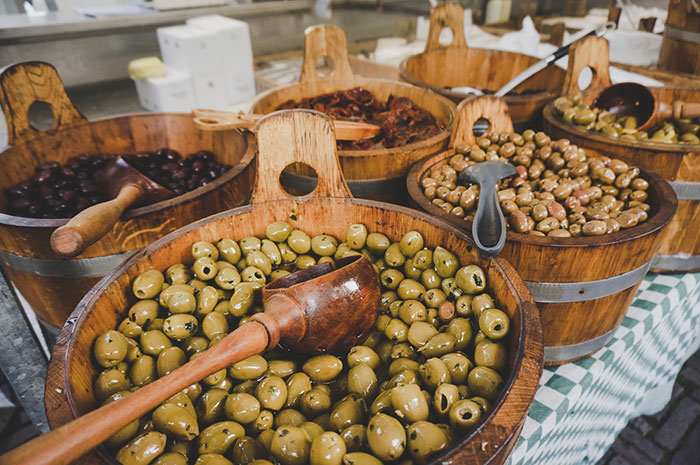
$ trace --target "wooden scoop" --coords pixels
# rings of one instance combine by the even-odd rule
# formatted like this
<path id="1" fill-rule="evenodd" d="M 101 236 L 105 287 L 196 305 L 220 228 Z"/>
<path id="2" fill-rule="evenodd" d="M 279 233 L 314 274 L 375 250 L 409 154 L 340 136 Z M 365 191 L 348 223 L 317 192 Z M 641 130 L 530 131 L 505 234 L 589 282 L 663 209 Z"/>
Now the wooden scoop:
<path id="1" fill-rule="evenodd" d="M 594 107 L 604 109 L 619 116 L 634 116 L 637 120 L 638 125 L 637 129 L 646 132 L 672 117 L 677 120 L 700 117 L 700 104 L 692 104 L 676 101 L 671 105 L 658 101 L 647 87 L 636 83 L 619 83 L 611 86 L 602 91 L 594 102 Z"/>
<path id="2" fill-rule="evenodd" d="M 323 263 L 289 275 L 272 282 L 262 290 L 264 312 L 253 315 L 249 321 L 228 335 L 201 355 L 165 376 L 117 401 L 107 404 L 13 450 L 0 457 L 2 465 L 65 465 L 81 456 L 107 439 L 127 424 L 145 414 L 176 393 L 215 372 L 280 343 L 296 352 L 309 353 L 342 352 L 359 343 L 374 324 L 379 310 L 380 290 L 378 275 L 367 258 L 358 255 L 339 259 L 335 271 L 330 263 Z"/>
<path id="3" fill-rule="evenodd" d="M 56 253 L 67 256 L 75 256 L 80 254 L 89 246 L 101 238 L 110 231 L 126 209 L 133 205 L 147 200 L 152 203 L 167 199 L 175 195 L 172 191 L 158 184 L 141 173 L 120 156 L 107 165 L 98 178 L 98 182 L 104 186 L 104 190 L 112 200 L 94 205 L 82 211 L 75 216 L 66 224 L 56 229 L 52 234 L 50 240 L 51 247 Z"/>
<path id="4" fill-rule="evenodd" d="M 195 126 L 201 130 L 210 131 L 217 131 L 235 129 L 241 129 L 252 130 L 259 120 L 266 115 L 248 114 L 240 114 L 229 112 L 211 110 L 197 109 L 193 111 Z M 364 122 L 358 121 L 333 120 L 335 135 L 337 140 L 358 140 L 376 136 L 382 130 L 379 126 Z"/>

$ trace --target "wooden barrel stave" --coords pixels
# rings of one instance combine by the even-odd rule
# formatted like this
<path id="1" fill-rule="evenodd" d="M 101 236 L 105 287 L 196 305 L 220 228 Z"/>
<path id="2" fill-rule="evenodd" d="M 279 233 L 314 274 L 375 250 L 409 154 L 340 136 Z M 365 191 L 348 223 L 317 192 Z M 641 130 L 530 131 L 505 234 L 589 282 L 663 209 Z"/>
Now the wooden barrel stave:
<path id="1" fill-rule="evenodd" d="M 310 112 L 286 112 L 268 118 L 269 129 L 276 129 L 280 125 L 297 124 L 298 131 L 293 131 L 295 145 L 304 148 L 295 154 L 310 163 L 320 174 L 318 190 L 308 196 L 294 199 L 282 193 L 278 185 L 267 182 L 256 183 L 251 205 L 218 214 L 187 226 L 151 244 L 137 257 L 122 265 L 88 293 L 67 322 L 58 338 L 50 364 L 46 386 L 46 405 L 50 426 L 55 427 L 68 421 L 76 414 L 92 409 L 96 404 L 92 392 L 92 382 L 97 373 L 90 360 L 92 342 L 98 334 L 117 325 L 132 300 L 128 291 L 132 279 L 141 272 L 153 267 L 161 269 L 170 264 L 190 261 L 191 242 L 231 237 L 238 239 L 250 235 L 264 235 L 267 224 L 275 220 L 285 220 L 311 234 L 325 233 L 343 237 L 348 224 L 363 222 L 372 230 L 380 230 L 395 240 L 408 230 L 421 231 L 428 246 L 441 245 L 451 250 L 464 262 L 474 262 L 484 267 L 489 287 L 502 307 L 511 317 L 511 334 L 508 343 L 515 356 L 509 358 L 511 373 L 507 385 L 484 424 L 464 438 L 442 457 L 437 458 L 438 463 L 502 464 L 517 441 L 542 370 L 541 328 L 536 308 L 524 285 L 506 260 L 481 258 L 466 237 L 457 230 L 426 215 L 401 207 L 369 201 L 337 197 L 348 191 L 342 179 L 338 162 L 332 163 L 327 151 L 317 150 L 318 146 L 336 151 L 329 119 L 304 116 L 290 123 L 288 115 Z M 279 176 L 290 154 L 280 153 L 281 160 L 273 160 L 261 147 L 261 158 L 267 167 L 258 169 L 258 180 Z M 111 463 L 93 451 L 78 462 L 84 464 Z M 332 178 L 338 189 L 328 191 L 327 178 Z M 274 169 L 269 169 L 273 163 L 282 163 Z M 295 211 L 295 218 L 290 218 L 290 211 Z M 267 131 L 268 136 L 279 133 Z"/>
<path id="2" fill-rule="evenodd" d="M 511 263 L 529 287 L 540 310 L 544 332 L 546 365 L 555 365 L 583 358 L 603 347 L 623 318 L 636 290 L 647 271 L 654 255 L 660 246 L 669 223 L 676 209 L 676 200 L 670 185 L 659 176 L 642 167 L 642 176 L 650 182 L 651 209 L 648 221 L 636 227 L 609 235 L 574 238 L 556 238 L 531 236 L 508 231 L 506 244 L 501 255 Z M 425 211 L 456 227 L 471 233 L 472 223 L 448 213 L 430 202 L 423 194 L 420 181 L 432 167 L 445 165 L 454 153 L 453 149 L 428 157 L 415 164 L 407 178 L 407 186 L 412 202 Z M 508 125 L 502 121 L 506 116 L 503 103 L 491 97 L 462 102 L 458 107 L 458 120 L 451 146 L 470 144 L 475 139 L 470 130 L 474 122 L 481 116 L 488 118 L 499 132 Z M 542 287 L 568 288 L 566 300 L 545 295 Z M 577 300 L 576 296 L 580 290 L 584 291 Z"/>
<path id="3" fill-rule="evenodd" d="M 103 275 L 128 257 L 121 254 L 135 251 L 183 225 L 208 215 L 240 205 L 249 196 L 254 172 L 250 168 L 254 155 L 254 146 L 239 132 L 212 133 L 196 130 L 190 114 L 144 114 L 102 119 L 90 122 L 77 112 L 68 98 L 56 70 L 46 63 L 30 62 L 4 68 L 0 75 L 0 98 L 11 132 L 8 146 L 1 155 L 7 169 L 0 171 L 0 205 L 5 203 L 5 188 L 32 176 L 36 165 L 52 160 L 62 163 L 81 153 L 127 153 L 171 147 L 185 155 L 201 150 L 209 150 L 217 154 L 218 161 L 232 165 L 232 169 L 209 185 L 166 201 L 129 210 L 105 237 L 88 248 L 76 259 L 66 259 L 56 254 L 50 247 L 49 237 L 55 228 L 66 223 L 69 219 L 38 219 L 15 217 L 0 212 L 0 262 L 14 284 L 37 312 L 40 319 L 49 325 L 61 326 L 80 299 L 80 294 L 95 283 L 95 278 Z M 26 110 L 37 98 L 48 102 L 52 107 L 57 122 L 54 128 L 43 132 L 35 130 L 27 121 Z M 28 82 L 25 76 L 34 76 Z"/>
<path id="4" fill-rule="evenodd" d="M 691 0 L 674 0 L 669 2 L 668 11 L 659 57 L 659 69 L 700 75 L 700 60 L 698 56 L 700 52 L 700 10 L 695 2 Z"/>

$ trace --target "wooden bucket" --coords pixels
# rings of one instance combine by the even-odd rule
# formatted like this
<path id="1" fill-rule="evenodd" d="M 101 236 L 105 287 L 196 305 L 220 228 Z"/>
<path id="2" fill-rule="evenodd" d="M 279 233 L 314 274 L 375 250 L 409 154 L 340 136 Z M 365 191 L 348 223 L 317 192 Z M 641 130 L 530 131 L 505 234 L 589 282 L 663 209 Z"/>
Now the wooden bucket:
<path id="1" fill-rule="evenodd" d="M 678 197 L 678 211 L 664 234 L 658 253 L 652 264 L 652 272 L 681 272 L 700 271 L 700 230 L 697 226 L 697 219 L 700 214 L 700 145 L 661 144 L 648 142 L 635 142 L 608 137 L 603 134 L 583 131 L 559 118 L 552 106 L 548 105 L 544 111 L 544 127 L 546 132 L 556 138 L 566 138 L 588 150 L 608 155 L 624 157 L 634 164 L 643 166 L 653 171 L 668 181 Z M 592 37 L 573 45 L 569 60 L 569 69 L 565 86 L 565 94 L 579 93 L 578 78 L 581 71 L 588 67 L 595 71 L 591 85 L 581 94 L 585 103 L 590 104 L 600 92 L 611 84 L 609 73 L 609 45 L 605 39 Z M 658 101 L 671 103 L 677 99 L 692 103 L 700 103 L 700 89 L 664 88 L 652 87 L 650 91 Z"/>
<path id="2" fill-rule="evenodd" d="M 695 0 L 669 0 L 668 14 L 664 29 L 663 37 L 659 57 L 659 68 L 665 70 L 700 75 L 700 6 Z"/>
<path id="3" fill-rule="evenodd" d="M 286 221 L 312 235 L 325 233 L 344 238 L 346 227 L 361 221 L 372 231 L 380 230 L 395 241 L 411 229 L 421 232 L 428 247 L 442 245 L 455 253 L 462 263 L 477 263 L 486 271 L 489 290 L 511 318 L 511 333 L 507 342 L 510 352 L 510 375 L 502 392 L 485 421 L 438 459 L 437 463 L 503 464 L 516 442 L 539 381 L 542 368 L 541 328 L 536 307 L 526 287 L 509 264 L 502 258 L 489 259 L 479 256 L 469 239 L 456 229 L 424 214 L 406 208 L 373 201 L 353 199 L 343 177 L 335 153 L 335 141 L 330 120 L 316 112 L 295 110 L 279 112 L 261 121 L 257 128 L 259 152 L 256 181 L 250 205 L 218 214 L 191 224 L 153 243 L 101 281 L 81 302 L 63 329 L 54 348 L 47 377 L 45 401 L 49 424 L 54 428 L 94 408 L 93 381 L 97 373 L 91 360 L 91 344 L 99 334 L 116 326 L 126 313 L 131 299 L 130 284 L 136 275 L 151 268 L 164 269 L 171 264 L 190 261 L 191 243 L 201 240 L 216 240 L 222 237 L 238 239 L 251 235 L 264 236 L 266 225 L 277 220 Z M 276 181 L 284 168 L 293 162 L 304 162 L 318 171 L 320 180 L 315 191 L 303 197 L 288 196 Z M 93 451 L 77 462 L 81 464 L 117 463 Z"/>
<path id="4" fill-rule="evenodd" d="M 103 119 L 89 122 L 72 104 L 55 69 L 47 63 L 31 62 L 6 67 L 0 73 L 0 101 L 8 122 L 9 144 L 0 155 L 6 168 L 0 171 L 0 205 L 5 203 L 4 189 L 33 175 L 36 165 L 53 160 L 63 163 L 81 153 L 132 153 L 170 147 L 185 155 L 201 150 L 211 150 L 219 161 L 233 166 L 230 170 L 210 184 L 172 199 L 127 211 L 111 232 L 73 259 L 65 259 L 51 250 L 48 239 L 54 229 L 66 223 L 69 219 L 38 219 L 18 217 L 0 213 L 0 262 L 9 278 L 31 305 L 42 322 L 60 328 L 83 296 L 97 281 L 138 250 L 175 229 L 209 215 L 241 204 L 249 196 L 253 174 L 249 167 L 255 154 L 245 137 L 236 132 L 203 132 L 196 129 L 189 114 L 144 114 Z M 43 132 L 33 128 L 26 117 L 29 107 L 36 101 L 49 103 L 54 113 L 54 128 Z"/>
<path id="5" fill-rule="evenodd" d="M 306 28 L 302 71 L 299 83 L 273 89 L 259 95 L 254 102 L 251 109 L 252 113 L 266 114 L 274 111 L 281 104 L 291 100 L 299 100 L 341 90 L 345 90 L 360 86 L 371 92 L 379 101 L 386 101 L 391 95 L 409 98 L 412 102 L 430 112 L 445 127 L 442 132 L 425 140 L 412 143 L 401 147 L 364 150 L 342 150 L 338 152 L 343 173 L 354 196 L 405 204 L 408 197 L 405 188 L 405 177 L 414 162 L 430 154 L 435 153 L 446 146 L 454 119 L 455 105 L 447 99 L 425 89 L 398 82 L 354 77 L 349 65 L 345 33 L 338 27 L 329 24 Z M 302 192 L 309 192 L 313 187 L 315 180 L 309 176 L 309 172 L 286 170 L 283 183 Z M 325 57 L 331 58 L 334 67 L 332 73 L 324 78 L 316 69 L 316 63 Z"/>
<path id="6" fill-rule="evenodd" d="M 464 86 L 495 92 L 517 75 L 538 61 L 538 58 L 518 53 L 486 49 L 468 48 L 464 34 L 463 19 L 463 8 L 454 2 L 439 5 L 431 10 L 429 34 L 424 52 L 405 59 L 400 65 L 399 71 L 402 79 L 417 86 L 428 88 L 445 96 L 457 103 L 465 98 L 465 94 L 452 91 L 448 88 Z M 513 123 L 519 131 L 540 126 L 542 108 L 560 94 L 565 72 L 557 66 L 550 66 L 545 69 L 514 89 L 513 94 L 505 97 Z M 441 44 L 439 40 L 440 33 L 446 28 L 451 30 L 453 35 L 452 42 L 446 46 Z"/>
<path id="7" fill-rule="evenodd" d="M 539 307 L 543 326 L 545 350 L 545 365 L 556 365 L 584 358 L 601 348 L 608 342 L 623 319 L 636 290 L 650 266 L 651 260 L 660 244 L 662 230 L 670 221 L 676 209 L 676 199 L 670 185 L 659 176 L 641 167 L 642 177 L 648 181 L 652 208 L 648 220 L 636 227 L 606 235 L 570 238 L 540 237 L 508 231 L 506 243 L 501 255 L 511 263 L 526 283 Z M 481 117 L 488 119 L 494 132 L 513 132 L 513 126 L 507 114 L 507 107 L 503 101 L 493 97 L 482 97 L 474 101 L 462 102 L 458 107 L 458 122 L 451 146 L 476 143 L 472 130 L 474 123 Z M 413 167 L 407 178 L 407 187 L 413 203 L 442 220 L 471 234 L 472 223 L 446 212 L 432 203 L 424 195 L 419 181 L 437 164 L 446 164 L 455 152 L 451 149 L 442 153 L 427 157 Z"/>

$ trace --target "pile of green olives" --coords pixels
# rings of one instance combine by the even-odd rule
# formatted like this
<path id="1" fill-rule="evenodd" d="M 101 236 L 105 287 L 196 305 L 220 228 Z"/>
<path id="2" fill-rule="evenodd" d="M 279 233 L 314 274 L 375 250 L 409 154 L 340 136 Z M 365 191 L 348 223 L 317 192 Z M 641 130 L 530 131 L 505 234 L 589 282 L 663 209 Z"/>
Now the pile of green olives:
<path id="1" fill-rule="evenodd" d="M 648 200 L 648 181 L 639 176 L 640 169 L 621 160 L 603 156 L 591 156 L 565 138 L 554 142 L 546 133 L 527 130 L 520 134 L 494 133 L 480 136 L 474 145 L 455 146 L 455 155 L 433 166 L 420 181 L 425 196 L 434 204 L 451 214 L 472 222 L 478 203 L 479 185 L 457 185 L 458 174 L 466 168 L 482 161 L 505 161 L 516 166 L 517 174 L 499 183 L 498 199 L 510 230 L 516 232 L 539 236 L 570 237 L 602 235 L 633 227 L 647 220 L 650 207 Z"/>
<path id="2" fill-rule="evenodd" d="M 457 257 L 444 247 L 427 248 L 420 232 L 409 231 L 396 243 L 380 232 L 369 232 L 363 224 L 351 224 L 343 241 L 326 234 L 311 236 L 285 222 L 269 223 L 264 237 L 222 238 L 215 243 L 197 242 L 192 245 L 193 264 L 174 264 L 164 271 L 150 270 L 136 276 L 131 287 L 137 300 L 115 330 L 106 331 L 94 340 L 93 354 L 100 371 L 94 382 L 94 394 L 99 403 L 113 402 L 196 358 L 261 309 L 261 289 L 266 283 L 297 270 L 357 253 L 370 258 L 382 284 L 380 316 L 364 342 L 343 355 L 303 356 L 278 348 L 248 358 L 212 374 L 168 399 L 147 415 L 124 427 L 106 442 L 122 465 L 341 465 L 374 465 L 389 461 L 404 464 L 426 462 L 480 422 L 501 391 L 509 369 L 506 341 L 510 320 L 489 295 L 484 271 L 474 264 L 461 266 Z"/>
<path id="3" fill-rule="evenodd" d="M 565 121 L 583 130 L 599 132 L 610 137 L 637 142 L 647 142 L 669 144 L 700 144 L 700 119 L 687 119 L 676 121 L 671 119 L 663 122 L 660 126 L 649 132 L 638 130 L 638 120 L 633 116 L 619 116 L 602 109 L 590 107 L 582 103 L 582 98 L 580 94 L 558 98 L 553 102 L 553 107 L 558 115 Z"/>

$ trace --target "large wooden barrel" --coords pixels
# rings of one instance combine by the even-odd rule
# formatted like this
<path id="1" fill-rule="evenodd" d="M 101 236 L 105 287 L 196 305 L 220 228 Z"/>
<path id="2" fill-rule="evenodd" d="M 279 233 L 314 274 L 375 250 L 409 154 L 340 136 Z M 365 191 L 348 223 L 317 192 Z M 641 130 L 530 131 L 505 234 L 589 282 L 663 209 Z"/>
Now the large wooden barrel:
<path id="1" fill-rule="evenodd" d="M 297 101 L 327 93 L 361 87 L 369 91 L 380 101 L 387 101 L 390 96 L 405 97 L 431 113 L 444 128 L 440 133 L 427 139 L 399 147 L 363 150 L 342 150 L 338 153 L 343 172 L 353 194 L 358 197 L 401 203 L 406 203 L 405 176 L 414 162 L 445 147 L 453 124 L 455 105 L 447 99 L 425 89 L 398 82 L 354 77 L 348 61 L 346 38 L 342 28 L 330 25 L 321 25 L 308 28 L 305 32 L 304 53 L 301 76 L 299 83 L 273 89 L 259 95 L 252 105 L 251 112 L 265 114 L 272 112 L 281 104 L 291 100 Z M 282 182 L 302 192 L 310 192 L 314 180 L 308 176 L 309 172 L 287 170 Z M 317 62 L 325 57 L 333 63 L 333 71 L 325 77 L 320 75 L 316 67 Z"/>
<path id="2" fill-rule="evenodd" d="M 663 37 L 659 57 L 659 68 L 665 70 L 700 75 L 700 4 L 694 0 L 669 0 L 668 14 L 664 29 Z"/>
<path id="3" fill-rule="evenodd" d="M 501 255 L 511 263 L 526 283 L 539 307 L 543 327 L 546 365 L 555 365 L 583 358 L 603 347 L 608 342 L 623 319 L 636 290 L 645 275 L 660 244 L 662 231 L 669 223 L 676 209 L 676 198 L 669 184 L 651 171 L 641 168 L 641 176 L 648 181 L 652 207 L 648 220 L 636 227 L 601 236 L 587 236 L 571 238 L 540 237 L 508 231 L 506 243 Z M 481 117 L 490 120 L 493 132 L 512 132 L 513 128 L 508 116 L 505 103 L 493 97 L 482 97 L 473 101 L 461 103 L 458 107 L 458 120 L 451 147 L 474 143 L 473 124 Z M 427 157 L 413 167 L 407 178 L 407 185 L 411 199 L 417 206 L 442 220 L 471 233 L 472 223 L 444 211 L 426 198 L 419 183 L 433 167 L 446 164 L 455 152 L 451 149 L 442 153 Z"/>
<path id="4" fill-rule="evenodd" d="M 32 176 L 37 165 L 49 161 L 63 162 L 82 153 L 132 153 L 170 147 L 185 155 L 201 150 L 211 150 L 216 156 L 218 161 L 233 166 L 230 170 L 210 184 L 168 200 L 127 211 L 109 233 L 74 259 L 66 259 L 56 254 L 49 245 L 49 238 L 54 229 L 66 223 L 69 219 L 32 219 L 0 213 L 0 262 L 9 278 L 31 305 L 42 322 L 60 328 L 85 293 L 101 278 L 139 249 L 174 230 L 208 215 L 240 205 L 248 197 L 252 184 L 252 171 L 248 168 L 255 154 L 245 137 L 237 132 L 204 132 L 196 129 L 189 114 L 142 114 L 88 121 L 72 104 L 55 69 L 47 63 L 31 62 L 5 67 L 0 74 L 0 100 L 9 126 L 9 145 L 0 154 L 5 168 L 0 173 L 0 204 L 5 205 L 5 189 Z M 27 111 L 34 102 L 46 102 L 52 107 L 55 123 L 53 129 L 42 131 L 34 129 L 28 120 Z"/>
<path id="5" fill-rule="evenodd" d="M 678 210 L 669 227 L 665 229 L 661 245 L 652 264 L 652 270 L 659 272 L 681 272 L 700 271 L 700 230 L 697 226 L 697 219 L 700 214 L 700 145 L 663 144 L 648 142 L 634 142 L 608 137 L 599 133 L 583 131 L 561 119 L 549 104 L 544 111 L 544 128 L 552 137 L 569 139 L 574 143 L 589 150 L 613 156 L 621 156 L 634 163 L 650 169 L 668 181 L 678 197 Z M 603 38 L 588 38 L 573 46 L 565 86 L 566 94 L 572 94 L 579 91 L 577 84 L 579 74 L 587 67 L 595 70 L 592 84 L 581 94 L 585 103 L 591 104 L 600 92 L 611 84 L 609 74 L 609 43 Z M 677 100 L 693 103 L 700 103 L 700 90 L 667 87 L 649 89 L 657 100 L 669 104 Z"/>
<path id="6" fill-rule="evenodd" d="M 494 93 L 513 78 L 539 60 L 538 58 L 518 53 L 503 51 L 468 47 L 464 36 L 463 17 L 463 8 L 457 3 L 445 3 L 431 9 L 429 34 L 424 52 L 405 59 L 400 65 L 400 76 L 407 82 L 430 89 L 447 97 L 457 103 L 465 98 L 465 94 L 449 90 L 454 87 L 467 86 Z M 550 66 L 514 89 L 506 98 L 512 120 L 518 130 L 529 128 L 538 128 L 541 123 L 541 111 L 544 106 L 559 95 L 564 78 L 564 70 L 556 66 Z M 453 40 L 447 45 L 442 45 L 439 40 L 441 32 L 446 28 L 452 30 Z"/>
<path id="7" fill-rule="evenodd" d="M 509 371 L 505 387 L 489 413 L 480 425 L 456 441 L 454 446 L 434 463 L 457 464 L 503 464 L 517 440 L 537 387 L 542 368 L 542 336 L 537 309 L 527 289 L 509 264 L 501 258 L 490 259 L 479 256 L 469 239 L 456 229 L 424 214 L 402 207 L 366 200 L 353 199 L 343 179 L 335 151 L 331 122 L 314 111 L 283 111 L 262 120 L 257 127 L 259 152 L 256 183 L 250 205 L 218 214 L 191 224 L 153 243 L 101 281 L 81 302 L 64 327 L 54 348 L 47 377 L 45 401 L 49 423 L 54 428 L 94 408 L 93 383 L 97 373 L 91 360 L 91 348 L 94 340 L 101 333 L 116 326 L 126 313 L 131 299 L 130 284 L 136 275 L 148 269 L 162 269 L 174 263 L 190 263 L 191 243 L 202 240 L 217 240 L 222 237 L 237 239 L 252 235 L 264 237 L 266 225 L 282 219 L 312 235 L 324 233 L 343 238 L 348 225 L 358 222 L 365 223 L 370 231 L 381 231 L 395 241 L 410 230 L 420 231 L 427 247 L 442 245 L 455 253 L 462 263 L 476 263 L 483 267 L 487 275 L 488 289 L 511 319 Z M 284 193 L 276 181 L 284 168 L 293 162 L 304 162 L 318 171 L 320 181 L 314 193 L 302 197 L 293 197 Z M 91 452 L 77 463 L 84 464 L 110 463 L 103 452 Z"/>

